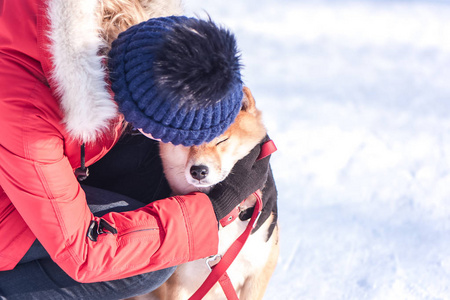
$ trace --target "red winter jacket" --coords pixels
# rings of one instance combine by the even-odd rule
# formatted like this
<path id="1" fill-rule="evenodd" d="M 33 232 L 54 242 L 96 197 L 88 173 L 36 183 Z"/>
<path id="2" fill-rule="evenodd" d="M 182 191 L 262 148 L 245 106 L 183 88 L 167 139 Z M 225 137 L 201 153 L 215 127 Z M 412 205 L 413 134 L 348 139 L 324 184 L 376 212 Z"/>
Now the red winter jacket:
<path id="1" fill-rule="evenodd" d="M 88 165 L 100 159 L 116 142 L 120 133 L 120 121 L 115 104 L 108 91 L 101 59 L 97 54 L 102 41 L 98 34 L 95 12 L 97 1 L 87 0 L 0 0 L 0 271 L 13 269 L 37 237 L 56 263 L 76 281 L 91 282 L 117 279 L 176 265 L 217 253 L 218 237 L 218 226 L 212 206 L 207 196 L 200 193 L 160 200 L 134 211 L 107 214 L 101 218 L 117 229 L 118 234 L 100 234 L 96 243 L 85 236 L 92 220 L 100 221 L 89 211 L 84 193 L 74 175 L 74 169 L 80 166 L 80 143 L 86 141 L 86 161 Z"/>

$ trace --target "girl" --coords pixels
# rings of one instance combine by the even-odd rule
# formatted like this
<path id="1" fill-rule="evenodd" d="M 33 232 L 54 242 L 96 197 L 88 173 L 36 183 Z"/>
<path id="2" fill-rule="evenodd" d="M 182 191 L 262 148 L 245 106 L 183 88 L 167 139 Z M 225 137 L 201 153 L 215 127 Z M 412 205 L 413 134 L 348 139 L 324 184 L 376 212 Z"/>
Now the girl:
<path id="1" fill-rule="evenodd" d="M 268 160 L 255 161 L 259 153 L 257 148 L 235 166 L 232 188 L 225 182 L 213 190 L 209 196 L 199 193 L 171 197 L 162 174 L 156 143 L 151 138 L 187 146 L 210 141 L 225 131 L 239 111 L 242 98 L 242 86 L 239 61 L 234 38 L 230 33 L 211 22 L 183 17 L 161 17 L 163 12 L 170 14 L 177 12 L 177 3 L 168 1 L 160 3 L 140 1 L 99 0 L 0 0 L 0 272 L 0 294 L 8 299 L 35 298 L 55 299 L 68 298 L 119 299 L 149 292 L 166 280 L 178 264 L 216 254 L 218 243 L 218 221 L 265 182 L 268 169 Z M 87 167 L 97 162 L 83 185 L 78 181 L 87 178 Z M 124 135 L 125 124 L 136 129 Z"/>

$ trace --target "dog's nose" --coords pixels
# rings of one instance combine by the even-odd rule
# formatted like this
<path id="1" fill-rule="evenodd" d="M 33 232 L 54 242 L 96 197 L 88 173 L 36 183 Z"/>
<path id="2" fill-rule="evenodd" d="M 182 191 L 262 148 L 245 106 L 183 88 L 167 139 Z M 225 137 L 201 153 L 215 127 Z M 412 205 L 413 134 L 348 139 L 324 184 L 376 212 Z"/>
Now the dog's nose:
<path id="1" fill-rule="evenodd" d="M 191 175 L 194 179 L 201 180 L 208 176 L 209 171 L 208 167 L 204 165 L 195 165 L 190 168 L 190 173 Z"/>

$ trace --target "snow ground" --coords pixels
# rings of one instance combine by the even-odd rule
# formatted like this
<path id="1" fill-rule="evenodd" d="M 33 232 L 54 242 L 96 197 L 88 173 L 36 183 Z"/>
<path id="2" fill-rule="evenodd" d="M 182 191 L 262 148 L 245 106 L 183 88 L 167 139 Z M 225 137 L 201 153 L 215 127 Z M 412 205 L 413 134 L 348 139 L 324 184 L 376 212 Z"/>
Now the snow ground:
<path id="1" fill-rule="evenodd" d="M 269 132 L 280 150 L 273 155 L 272 163 L 278 187 L 281 231 L 281 255 L 277 269 L 264 299 L 396 299 L 450 299 L 450 1 L 345 1 L 269 0 L 225 1 L 185 0 L 188 12 L 205 16 L 203 9 L 216 21 L 228 27 L 236 34 L 245 66 L 244 81 L 251 89 L 263 113 Z"/>

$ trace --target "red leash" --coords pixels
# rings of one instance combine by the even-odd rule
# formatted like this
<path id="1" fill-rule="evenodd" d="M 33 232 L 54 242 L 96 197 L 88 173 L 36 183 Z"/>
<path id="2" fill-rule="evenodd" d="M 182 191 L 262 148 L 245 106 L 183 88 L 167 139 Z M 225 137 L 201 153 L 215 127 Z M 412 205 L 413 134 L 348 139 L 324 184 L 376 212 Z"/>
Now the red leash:
<path id="1" fill-rule="evenodd" d="M 244 245 L 256 223 L 257 220 L 262 209 L 262 201 L 258 194 L 253 193 L 257 200 L 252 216 L 245 230 L 230 247 L 223 256 L 218 264 L 210 268 L 213 270 L 202 285 L 189 299 L 192 300 L 199 300 L 203 298 L 213 286 L 218 281 L 229 300 L 234 300 L 238 299 L 237 295 L 226 272 L 228 268 L 237 256 Z M 209 267 L 209 260 L 206 261 Z M 215 255 L 213 259 L 218 258 Z"/>
<path id="2" fill-rule="evenodd" d="M 223 256 L 217 255 L 211 257 L 206 260 L 206 264 L 210 267 L 211 272 L 199 289 L 188 299 L 190 300 L 200 300 L 206 295 L 216 282 L 219 282 L 228 300 L 239 300 L 236 292 L 226 271 L 240 252 L 255 226 L 262 209 L 263 205 L 261 197 L 255 192 L 253 194 L 257 199 L 252 216 L 245 230 L 230 247 Z M 263 159 L 277 150 L 277 149 L 273 141 L 269 140 L 262 145 L 260 154 L 257 160 Z M 220 221 L 221 225 L 224 227 L 234 221 L 239 216 L 239 207 L 237 207 L 228 215 Z M 214 266 L 210 266 L 210 261 L 214 261 L 220 259 L 219 263 Z"/>

